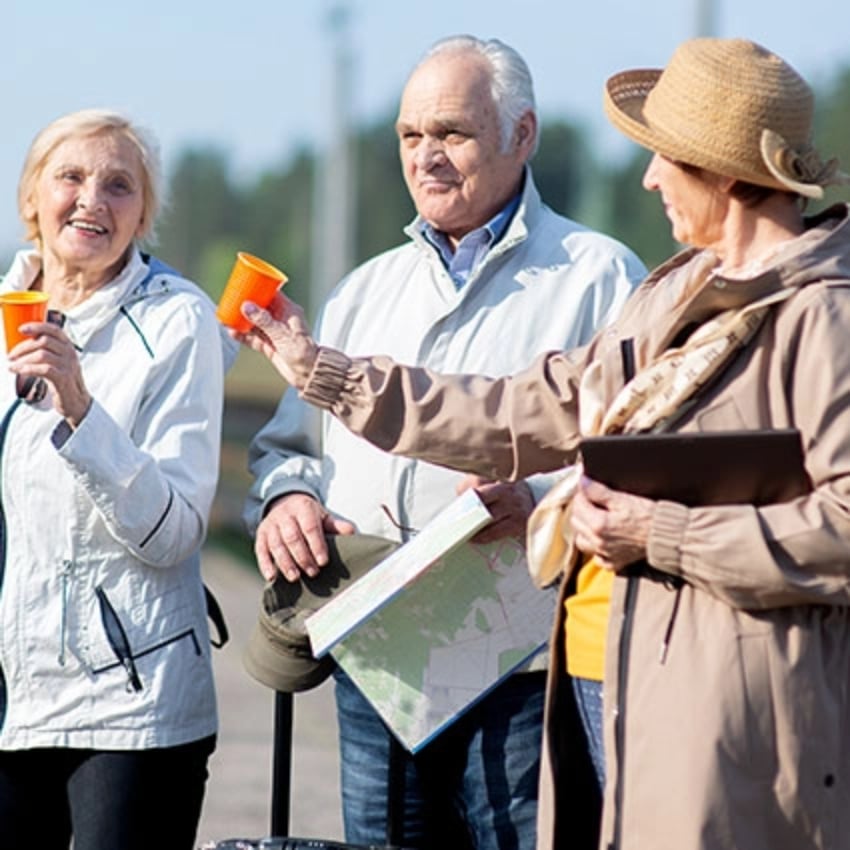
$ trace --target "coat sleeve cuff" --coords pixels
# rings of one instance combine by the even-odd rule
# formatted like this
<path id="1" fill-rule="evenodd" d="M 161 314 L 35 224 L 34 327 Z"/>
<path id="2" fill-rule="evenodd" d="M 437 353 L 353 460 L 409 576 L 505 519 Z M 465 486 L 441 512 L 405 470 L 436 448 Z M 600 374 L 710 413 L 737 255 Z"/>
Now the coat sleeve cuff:
<path id="1" fill-rule="evenodd" d="M 73 430 L 70 424 L 65 419 L 61 419 L 51 434 L 51 440 L 53 445 L 57 450 L 61 450 L 72 434 Z"/>
<path id="2" fill-rule="evenodd" d="M 307 402 L 323 409 L 329 409 L 336 403 L 344 388 L 351 363 L 351 359 L 341 352 L 333 349 L 320 347 L 311 373 L 304 388 L 301 392 L 301 397 Z"/>
<path id="3" fill-rule="evenodd" d="M 648 561 L 653 567 L 673 575 L 680 575 L 682 571 L 682 556 L 683 540 L 689 520 L 689 509 L 682 504 L 666 501 L 659 501 L 656 505 L 651 526 L 647 551 Z"/>

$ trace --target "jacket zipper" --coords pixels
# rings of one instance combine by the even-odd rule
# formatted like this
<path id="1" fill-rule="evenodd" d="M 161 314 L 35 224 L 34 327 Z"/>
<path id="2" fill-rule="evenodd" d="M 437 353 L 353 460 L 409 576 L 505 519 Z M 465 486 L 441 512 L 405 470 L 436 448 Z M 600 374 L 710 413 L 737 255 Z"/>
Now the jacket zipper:
<path id="1" fill-rule="evenodd" d="M 613 841 L 608 844 L 607 850 L 616 850 L 620 845 L 622 822 L 621 818 L 623 795 L 623 775 L 625 736 L 625 699 L 628 674 L 628 663 L 632 633 L 635 602 L 638 589 L 639 576 L 632 574 L 626 578 L 627 584 L 620 632 L 617 677 L 617 699 L 615 725 L 615 763 L 617 767 L 617 776 L 614 794 L 615 804 L 615 816 Z"/>
<path id="2" fill-rule="evenodd" d="M 0 497 L 0 590 L 1 592 L 4 581 L 6 561 L 6 547 L 7 541 L 5 511 L 2 501 L 2 497 Z M 21 399 L 17 399 L 11 406 L 6 413 L 0 425 L 0 473 L 2 470 L 2 455 L 10 421 L 12 417 L 19 407 L 21 403 Z"/>
<path id="3" fill-rule="evenodd" d="M 0 595 L 4 584 L 7 548 L 7 531 L 4 506 L 2 500 L 2 460 L 8 428 L 13 415 L 21 405 L 21 399 L 17 399 L 7 411 L 0 425 Z M 5 724 L 5 720 L 8 704 L 7 684 L 2 665 L 0 665 L 0 730 Z"/>
<path id="4" fill-rule="evenodd" d="M 70 560 L 64 560 L 62 566 L 60 573 L 60 590 L 61 600 L 60 623 L 60 648 L 57 661 L 61 666 L 65 666 L 66 661 L 67 639 L 67 617 L 69 593 L 69 586 L 73 564 Z"/>

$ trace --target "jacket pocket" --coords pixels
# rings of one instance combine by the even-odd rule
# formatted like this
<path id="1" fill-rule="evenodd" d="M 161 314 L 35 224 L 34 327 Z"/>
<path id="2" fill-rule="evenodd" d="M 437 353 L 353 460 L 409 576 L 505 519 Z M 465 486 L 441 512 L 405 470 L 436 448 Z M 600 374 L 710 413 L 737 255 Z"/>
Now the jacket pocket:
<path id="1" fill-rule="evenodd" d="M 120 667 L 124 668 L 128 677 L 127 689 L 137 692 L 143 690 L 143 684 L 135 661 L 182 640 L 190 640 L 196 655 L 202 655 L 201 646 L 194 628 L 188 627 L 173 634 L 164 636 L 153 644 L 140 648 L 133 647 L 124 624 L 108 597 L 101 584 L 95 588 L 101 621 L 108 644 L 115 657 L 115 661 L 100 665 L 92 668 L 92 673 L 96 675 Z"/>
<path id="2" fill-rule="evenodd" d="M 776 688 L 770 655 L 771 636 L 756 630 L 739 633 L 737 640 L 739 654 L 738 685 L 732 690 L 739 695 L 737 700 L 730 700 L 729 725 L 732 731 L 737 733 L 737 745 L 731 752 L 738 752 L 741 763 L 746 765 L 746 775 L 755 781 L 772 782 L 776 776 L 777 763 L 776 740 L 777 731 L 774 696 Z"/>

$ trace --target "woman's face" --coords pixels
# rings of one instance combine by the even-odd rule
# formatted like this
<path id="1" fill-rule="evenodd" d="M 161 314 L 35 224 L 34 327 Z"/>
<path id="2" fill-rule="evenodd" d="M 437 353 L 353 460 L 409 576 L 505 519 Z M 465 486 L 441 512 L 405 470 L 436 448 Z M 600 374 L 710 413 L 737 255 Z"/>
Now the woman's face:
<path id="1" fill-rule="evenodd" d="M 724 222 L 728 212 L 729 196 L 723 187 L 732 182 L 720 176 L 675 162 L 655 153 L 644 175 L 642 183 L 645 189 L 660 193 L 665 212 L 672 225 L 673 237 L 680 243 L 699 248 L 707 248 L 715 245 L 722 239 Z"/>
<path id="2" fill-rule="evenodd" d="M 129 140 L 120 134 L 105 131 L 91 135 L 69 138 L 56 147 L 45 162 L 30 202 L 38 220 L 45 269 L 55 269 L 60 275 L 82 275 L 90 285 L 102 285 L 114 278 L 124 264 L 129 247 L 140 231 L 144 212 L 144 172 L 139 153 Z"/>

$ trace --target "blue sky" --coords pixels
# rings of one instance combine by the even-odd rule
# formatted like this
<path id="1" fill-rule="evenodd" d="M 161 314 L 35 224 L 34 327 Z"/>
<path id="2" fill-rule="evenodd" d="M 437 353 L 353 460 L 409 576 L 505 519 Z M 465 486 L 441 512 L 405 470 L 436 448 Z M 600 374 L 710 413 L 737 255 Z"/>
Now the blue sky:
<path id="1" fill-rule="evenodd" d="M 0 136 L 0 256 L 18 244 L 20 233 L 14 197 L 21 163 L 34 133 L 58 115 L 80 108 L 102 105 L 120 110 L 151 129 L 160 141 L 166 169 L 183 146 L 211 144 L 229 153 L 233 164 L 246 175 L 286 159 L 298 146 L 322 144 L 331 128 L 328 90 L 331 37 L 326 23 L 331 0 L 246 0 L 227 4 L 209 0 L 146 0 L 142 3 L 90 0 L 82 5 L 52 0 L 2 0 L 0 78 L 6 124 Z M 627 67 L 662 67 L 678 43 L 694 34 L 698 0 L 433 0 L 421 3 L 398 0 L 349 0 L 348 42 L 352 55 L 349 107 L 354 122 L 367 122 L 393 114 L 404 79 L 418 56 L 437 38 L 459 32 L 501 38 L 520 50 L 532 69 L 542 118 L 562 117 L 587 126 L 600 149 L 615 153 L 623 143 L 601 114 L 601 88 L 608 75 Z M 714 0 L 716 35 L 751 37 L 781 54 L 817 86 L 850 64 L 850 8 L 845 0 Z"/>

